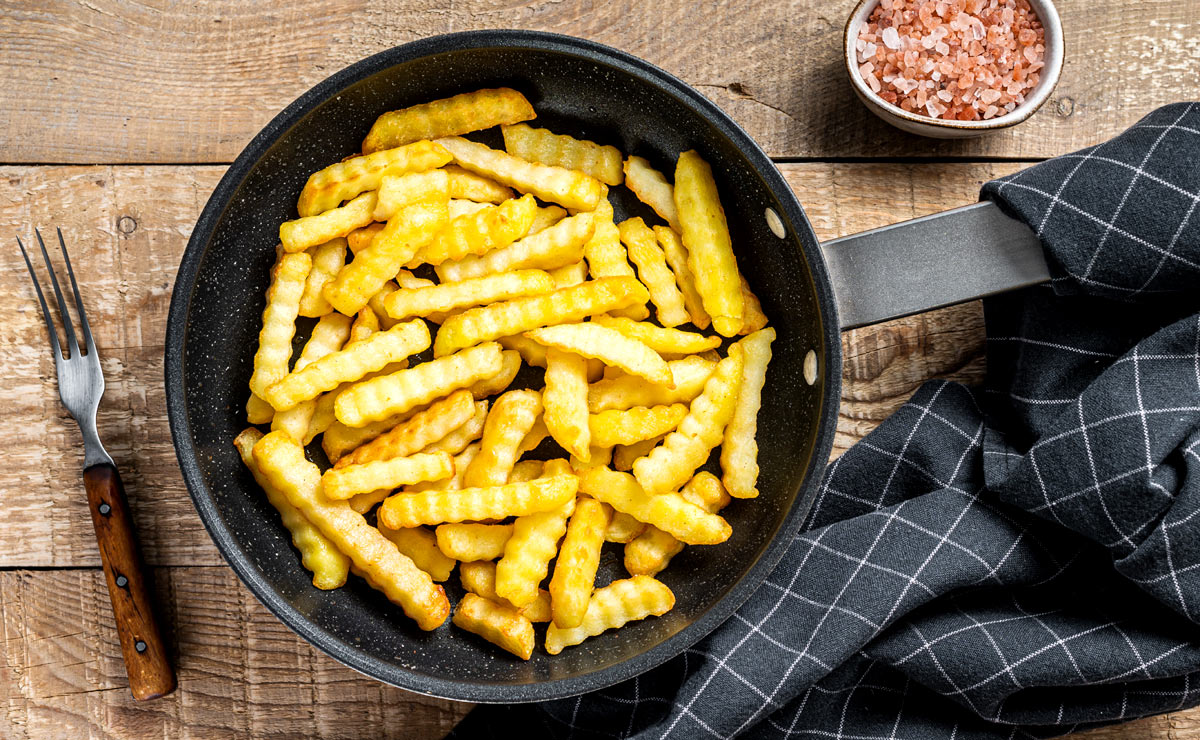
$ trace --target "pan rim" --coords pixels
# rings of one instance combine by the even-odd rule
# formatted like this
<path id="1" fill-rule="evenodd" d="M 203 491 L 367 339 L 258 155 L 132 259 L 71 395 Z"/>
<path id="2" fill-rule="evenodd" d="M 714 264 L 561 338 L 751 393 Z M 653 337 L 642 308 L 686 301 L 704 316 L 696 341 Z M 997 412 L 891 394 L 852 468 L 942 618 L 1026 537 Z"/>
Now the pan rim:
<path id="1" fill-rule="evenodd" d="M 348 667 L 381 682 L 428 696 L 484 703 L 541 701 L 568 697 L 613 685 L 656 667 L 689 648 L 729 618 L 763 582 L 784 555 L 812 505 L 826 460 L 832 449 L 840 397 L 841 357 L 837 312 L 830 279 L 814 233 L 798 200 L 773 162 L 751 137 L 718 106 L 675 76 L 635 56 L 596 42 L 548 32 L 499 29 L 442 34 L 393 47 L 351 64 L 322 81 L 290 103 L 253 137 L 221 178 L 197 220 L 178 268 L 168 314 L 164 366 L 168 420 L 182 477 L 206 531 L 239 579 L 278 620 L 313 646 Z M 214 494 L 201 473 L 187 410 L 184 361 L 188 316 L 200 266 L 213 235 L 235 193 L 273 144 L 319 105 L 351 85 L 395 65 L 444 52 L 467 49 L 505 49 L 551 51 L 601 63 L 631 75 L 675 97 L 704 118 L 741 151 L 783 207 L 782 220 L 789 227 L 811 273 L 822 327 L 819 366 L 821 397 L 812 455 L 791 507 L 761 555 L 704 615 L 653 647 L 625 661 L 586 674 L 526 684 L 500 684 L 451 679 L 417 673 L 380 660 L 314 624 L 285 600 L 258 572 L 250 555 L 243 550 L 222 518 Z"/>

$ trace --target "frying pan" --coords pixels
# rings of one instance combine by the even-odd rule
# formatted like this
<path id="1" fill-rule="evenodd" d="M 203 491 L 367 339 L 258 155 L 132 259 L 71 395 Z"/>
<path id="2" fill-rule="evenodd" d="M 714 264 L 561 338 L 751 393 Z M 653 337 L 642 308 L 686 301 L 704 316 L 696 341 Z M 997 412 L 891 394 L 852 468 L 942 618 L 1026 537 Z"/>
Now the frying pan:
<path id="1" fill-rule="evenodd" d="M 170 426 L 183 476 L 205 528 L 239 577 L 276 616 L 320 650 L 369 676 L 412 691 L 461 700 L 493 702 L 543 701 L 604 687 L 652 668 L 687 648 L 728 618 L 779 561 L 805 518 L 832 446 L 840 394 L 840 330 L 1047 279 L 1034 234 L 986 203 L 820 245 L 802 208 L 776 167 L 746 133 L 709 100 L 671 75 L 623 52 L 566 36 L 524 31 L 477 31 L 429 38 L 382 52 L 340 71 L 294 101 L 254 138 L 221 179 L 196 224 L 178 271 L 168 318 L 165 371 Z M 688 547 L 661 576 L 678 597 L 670 613 L 603 634 L 552 658 L 540 651 L 524 662 L 450 626 L 422 633 L 391 603 L 356 577 L 335 592 L 314 589 L 275 513 L 240 462 L 231 441 L 245 425 L 243 406 L 279 222 L 295 216 L 295 202 L 308 175 L 354 151 L 379 113 L 483 87 L 512 86 L 530 97 L 540 126 L 620 147 L 671 173 L 678 152 L 697 148 L 714 169 L 741 268 L 778 332 L 759 417 L 760 498 L 727 508 L 734 535 L 720 547 Z M 618 550 L 605 550 L 599 581 L 623 577 Z M 618 219 L 652 213 L 622 192 L 614 204 Z M 452 601 L 462 594 L 453 578 L 446 586 Z"/>

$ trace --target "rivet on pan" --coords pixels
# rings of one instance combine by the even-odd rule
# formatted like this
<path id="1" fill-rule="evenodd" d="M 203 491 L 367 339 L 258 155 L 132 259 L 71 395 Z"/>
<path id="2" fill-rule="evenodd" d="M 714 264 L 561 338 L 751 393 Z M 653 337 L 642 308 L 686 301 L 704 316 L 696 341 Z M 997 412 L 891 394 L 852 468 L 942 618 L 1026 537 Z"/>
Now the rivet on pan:
<path id="1" fill-rule="evenodd" d="M 147 649 L 147 645 L 144 641 L 138 640 L 135 644 L 135 650 L 139 653 L 143 653 Z"/>
<path id="2" fill-rule="evenodd" d="M 803 374 L 806 381 L 810 386 L 816 383 L 818 369 L 817 362 L 817 357 L 814 350 L 809 350 L 804 359 L 803 366 Z"/>
<path id="3" fill-rule="evenodd" d="M 769 207 L 765 209 L 765 219 L 767 224 L 770 229 L 778 238 L 782 239 L 786 237 L 786 230 L 777 212 L 772 208 Z"/>

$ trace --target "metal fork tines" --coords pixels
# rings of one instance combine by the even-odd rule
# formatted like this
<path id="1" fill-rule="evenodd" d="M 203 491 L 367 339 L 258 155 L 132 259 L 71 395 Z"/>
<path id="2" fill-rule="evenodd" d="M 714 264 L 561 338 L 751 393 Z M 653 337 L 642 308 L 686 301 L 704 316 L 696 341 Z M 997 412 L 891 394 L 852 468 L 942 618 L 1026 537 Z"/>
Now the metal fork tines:
<path id="1" fill-rule="evenodd" d="M 56 228 L 64 261 L 70 280 L 86 353 L 80 351 L 69 309 L 62 292 L 54 269 L 39 231 L 34 230 L 53 287 L 67 342 L 68 355 L 64 355 L 53 320 L 35 271 L 21 240 L 17 239 L 39 301 L 54 354 L 60 397 L 64 405 L 78 424 L 84 441 L 85 453 L 84 469 L 97 464 L 114 462 L 101 444 L 96 427 L 96 412 L 105 388 L 104 379 L 97 352 L 61 230 Z"/>

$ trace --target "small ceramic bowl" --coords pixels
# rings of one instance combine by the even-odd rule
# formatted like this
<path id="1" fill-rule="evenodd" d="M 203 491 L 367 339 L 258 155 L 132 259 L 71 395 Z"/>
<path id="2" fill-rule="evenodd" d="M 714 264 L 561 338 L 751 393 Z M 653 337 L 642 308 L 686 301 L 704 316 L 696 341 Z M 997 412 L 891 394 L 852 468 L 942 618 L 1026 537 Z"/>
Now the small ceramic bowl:
<path id="1" fill-rule="evenodd" d="M 1049 97 L 1058 82 L 1064 58 L 1064 44 L 1059 14 L 1051 0 L 1027 0 L 1043 25 L 1045 41 L 1044 67 L 1040 71 L 1039 83 L 1026 95 L 1026 99 L 1011 112 L 987 120 L 965 121 L 935 119 L 925 115 L 907 111 L 885 101 L 872 91 L 859 73 L 855 43 L 860 24 L 866 21 L 880 0 L 859 0 L 849 17 L 844 32 L 844 51 L 845 63 L 854 91 L 873 113 L 885 121 L 907 132 L 935 138 L 968 138 L 1013 126 L 1025 120 L 1038 110 Z"/>

